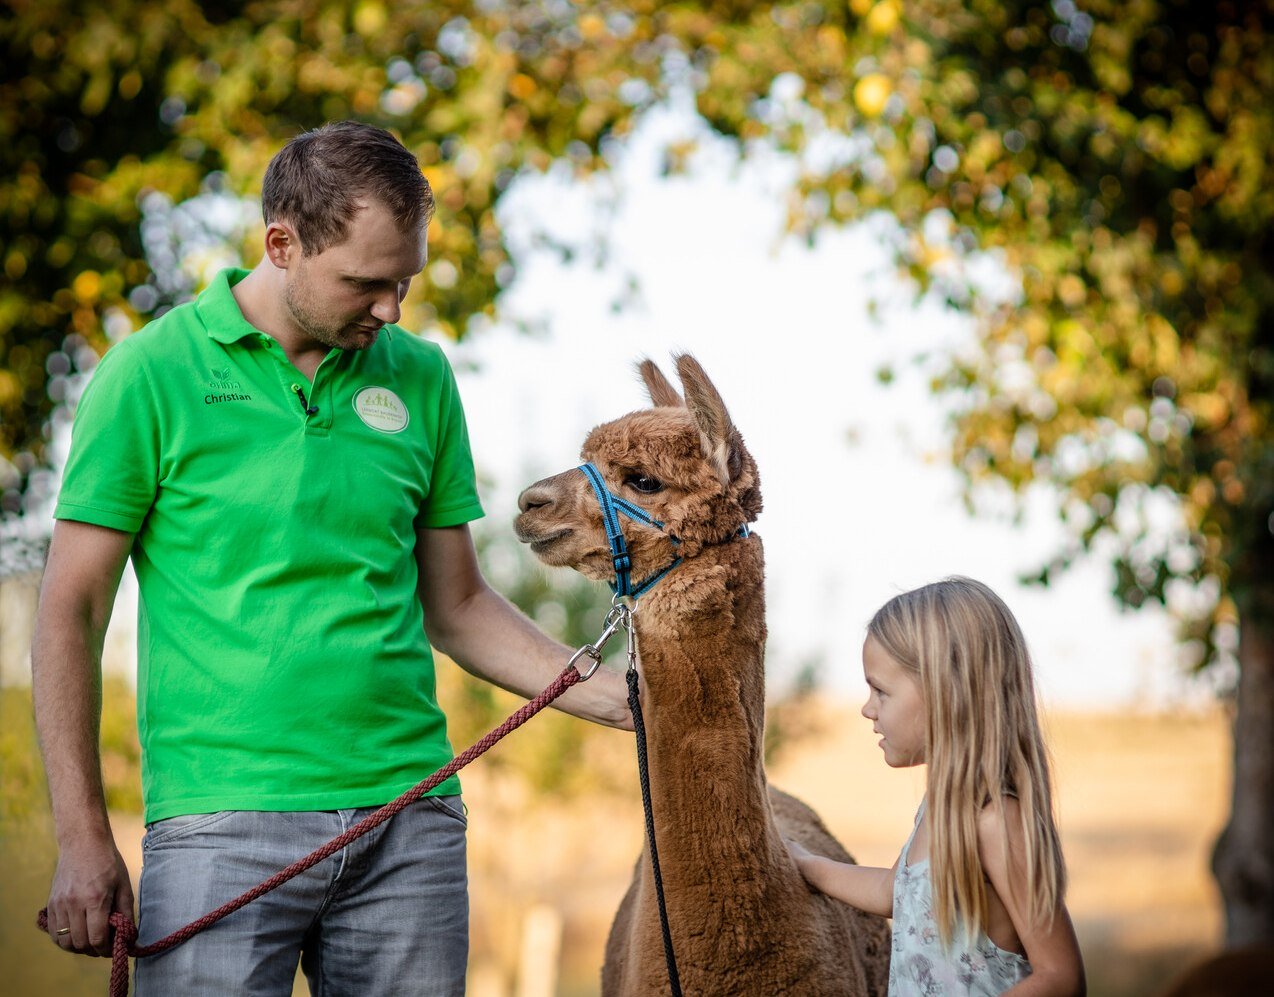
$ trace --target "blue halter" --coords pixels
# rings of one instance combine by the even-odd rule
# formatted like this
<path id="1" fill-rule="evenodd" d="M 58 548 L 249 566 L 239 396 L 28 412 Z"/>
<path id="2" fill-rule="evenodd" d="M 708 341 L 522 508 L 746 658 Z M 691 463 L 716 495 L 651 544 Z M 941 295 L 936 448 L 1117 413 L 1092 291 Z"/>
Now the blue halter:
<path id="1" fill-rule="evenodd" d="M 604 528 L 611 551 L 615 577 L 610 586 L 617 596 L 636 598 L 644 593 L 683 561 L 681 557 L 675 557 L 669 565 L 634 586 L 631 576 L 632 563 L 619 519 L 620 512 L 637 521 L 663 531 L 665 525 L 634 504 L 610 492 L 597 468 L 590 462 L 579 467 L 594 490 L 602 513 Z M 670 534 L 669 538 L 675 546 L 681 542 Z"/>

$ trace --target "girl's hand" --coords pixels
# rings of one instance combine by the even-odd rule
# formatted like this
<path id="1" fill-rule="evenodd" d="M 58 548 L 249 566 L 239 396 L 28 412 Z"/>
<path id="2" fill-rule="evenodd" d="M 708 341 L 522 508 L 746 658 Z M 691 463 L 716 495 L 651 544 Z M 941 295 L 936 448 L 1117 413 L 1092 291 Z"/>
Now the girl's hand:
<path id="1" fill-rule="evenodd" d="M 816 854 L 792 839 L 784 838 L 784 842 L 806 882 L 814 889 L 868 912 L 885 916 L 892 916 L 893 869 L 871 868 L 841 862 Z"/>
<path id="2" fill-rule="evenodd" d="M 809 878 L 806 874 L 806 862 L 817 857 L 802 845 L 792 839 L 784 837 L 783 841 L 801 874 L 808 882 Z"/>

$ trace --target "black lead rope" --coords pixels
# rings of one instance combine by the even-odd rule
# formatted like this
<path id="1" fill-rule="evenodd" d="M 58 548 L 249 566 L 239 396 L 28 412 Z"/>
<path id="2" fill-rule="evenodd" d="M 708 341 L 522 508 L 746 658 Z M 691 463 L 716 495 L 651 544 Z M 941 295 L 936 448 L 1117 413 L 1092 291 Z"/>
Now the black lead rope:
<path id="1" fill-rule="evenodd" d="M 646 738 L 639 697 L 638 674 L 635 668 L 629 668 L 627 674 L 630 707 L 632 714 L 637 746 L 639 775 L 652 868 L 659 909 L 665 954 L 673 997 L 682 997 L 682 993 L 675 958 L 669 924 L 656 843 L 649 782 Z"/>

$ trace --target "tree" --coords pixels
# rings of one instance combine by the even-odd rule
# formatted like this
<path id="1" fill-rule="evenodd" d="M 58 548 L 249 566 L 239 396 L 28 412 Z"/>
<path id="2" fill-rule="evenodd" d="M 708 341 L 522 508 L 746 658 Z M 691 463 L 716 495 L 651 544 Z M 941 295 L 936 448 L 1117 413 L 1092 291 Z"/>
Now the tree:
<path id="1" fill-rule="evenodd" d="M 461 337 L 475 316 L 489 314 L 510 264 L 492 208 L 500 192 L 522 168 L 542 169 L 559 159 L 590 169 L 604 137 L 615 134 L 653 91 L 639 80 L 658 76 L 659 45 L 631 46 L 596 14 L 581 14 L 569 4 L 468 3 L 454 0 L 391 5 L 380 0 L 199 4 L 186 0 L 155 4 L 126 0 L 100 5 L 4 0 L 0 28 L 0 368 L 0 512 L 18 514 L 47 463 L 48 421 L 69 391 L 68 378 L 94 364 L 98 352 L 193 290 L 163 271 L 174 267 L 163 208 L 211 189 L 254 195 L 267 161 L 287 137 L 330 119 L 354 117 L 394 129 L 417 156 L 439 194 L 440 220 L 431 227 L 429 291 L 412 297 L 409 322 Z"/>
<path id="2" fill-rule="evenodd" d="M 492 207 L 516 172 L 564 162 L 579 170 L 605 168 L 605 149 L 644 108 L 677 88 L 693 90 L 701 115 L 746 155 L 756 142 L 786 149 L 805 166 L 791 200 L 790 226 L 806 236 L 883 211 L 898 220 L 896 253 L 922 293 L 940 294 L 978 318 L 980 350 L 952 360 L 934 387 L 959 400 L 952 457 L 969 481 L 1055 487 L 1073 543 L 1037 574 L 1043 584 L 1085 550 L 1112 557 L 1122 604 L 1166 603 L 1185 618 L 1184 646 L 1200 668 L 1237 660 L 1233 814 L 1214 855 L 1231 944 L 1274 941 L 1274 451 L 1270 416 L 1274 370 L 1271 147 L 1274 83 L 1271 0 L 1131 0 L 997 0 L 702 0 L 675 4 L 493 0 L 341 4 L 309 0 L 222 5 L 114 3 L 83 15 L 77 5 L 4 0 L 13 16 L 0 22 L 6 74 L 0 78 L 0 217 L 5 244 L 0 286 L 0 429 L 0 486 L 12 510 L 42 458 L 42 429 L 65 387 L 58 382 L 106 343 L 100 328 L 125 332 L 188 289 L 160 286 L 138 229 L 148 190 L 181 201 L 212 181 L 248 194 L 283 137 L 328 118 L 355 116 L 395 128 L 421 160 L 440 197 L 426 300 L 416 300 L 412 322 L 462 336 L 512 272 Z M 1018 297 L 987 295 L 971 264 L 988 253 L 1021 282 Z M 1147 509 L 1172 507 L 1183 526 L 1167 545 L 1146 528 Z"/>
<path id="3" fill-rule="evenodd" d="M 1274 214 L 1274 46 L 1269 45 L 1274 6 L 1267 2 L 1020 3 L 983 0 L 850 0 L 849 11 L 827 4 L 757 5 L 746 20 L 682 37 L 703 68 L 699 109 L 719 130 L 746 140 L 763 134 L 803 157 L 808 167 L 793 196 L 792 226 L 813 238 L 818 229 L 886 209 L 900 222 L 899 257 L 924 291 L 943 294 L 978 317 L 981 348 L 975 356 L 954 358 L 934 388 L 957 396 L 953 458 L 971 485 L 993 479 L 1021 490 L 1036 481 L 1056 487 L 1073 544 L 1038 573 L 1043 584 L 1082 551 L 1113 551 L 1117 599 L 1131 608 L 1156 600 L 1184 614 L 1188 652 L 1200 668 L 1238 655 L 1233 813 L 1213 855 L 1232 944 L 1274 941 L 1274 424 L 1274 251 L 1269 234 Z M 1021 281 L 1021 296 L 1009 302 L 984 294 L 967 265 L 973 252 L 993 252 Z M 1145 515 L 1156 502 L 1179 510 L 1182 527 L 1168 544 L 1155 540 Z M 775 73 L 791 73 L 803 98 L 797 107 L 774 99 Z M 852 135 L 858 144 L 827 145 L 833 135 Z"/>

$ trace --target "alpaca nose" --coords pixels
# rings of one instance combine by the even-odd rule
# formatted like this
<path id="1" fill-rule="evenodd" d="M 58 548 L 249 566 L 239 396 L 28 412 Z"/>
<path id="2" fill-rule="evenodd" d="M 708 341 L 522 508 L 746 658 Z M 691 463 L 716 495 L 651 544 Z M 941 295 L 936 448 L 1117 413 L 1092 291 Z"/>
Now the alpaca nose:
<path id="1" fill-rule="evenodd" d="M 519 510 L 523 513 L 549 505 L 553 504 L 553 497 L 551 491 L 538 482 L 526 488 L 520 495 L 518 499 Z"/>

